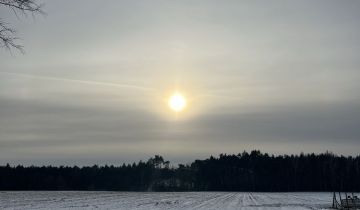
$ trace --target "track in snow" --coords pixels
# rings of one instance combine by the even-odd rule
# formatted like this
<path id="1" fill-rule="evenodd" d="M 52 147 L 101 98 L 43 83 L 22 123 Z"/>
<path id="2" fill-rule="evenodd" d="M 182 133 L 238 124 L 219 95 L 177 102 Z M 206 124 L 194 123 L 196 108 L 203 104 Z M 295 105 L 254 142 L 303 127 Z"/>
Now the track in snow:
<path id="1" fill-rule="evenodd" d="M 0 192 L 0 209 L 136 209 L 140 210 L 159 209 L 202 209 L 206 210 L 211 209 L 247 209 L 251 210 L 255 209 L 259 210 L 272 209 L 326 209 L 330 207 L 332 197 L 330 193 L 258 193 L 236 192 L 171 192 L 167 193 L 163 192 L 89 192 L 83 191 L 79 192 L 75 191 L 21 191 L 19 192 Z"/>

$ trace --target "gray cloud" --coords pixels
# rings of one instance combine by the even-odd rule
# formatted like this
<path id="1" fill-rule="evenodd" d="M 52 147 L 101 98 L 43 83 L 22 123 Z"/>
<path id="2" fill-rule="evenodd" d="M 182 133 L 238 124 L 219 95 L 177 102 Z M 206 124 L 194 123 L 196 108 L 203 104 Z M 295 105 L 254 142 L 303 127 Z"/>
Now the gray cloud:
<path id="1" fill-rule="evenodd" d="M 34 19 L 18 19 L 10 12 L 0 8 L 1 18 L 14 24 L 18 31 L 27 52 L 24 56 L 12 55 L 5 51 L 0 51 L 0 71 L 8 74 L 0 73 L 0 162 L 39 164 L 46 163 L 69 164 L 113 163 L 135 161 L 159 153 L 178 163 L 222 152 L 239 152 L 245 149 L 260 149 L 274 153 L 322 152 L 328 150 L 344 154 L 358 154 L 360 147 L 359 116 L 360 100 L 359 87 L 360 31 L 358 26 L 360 3 L 356 1 L 343 2 L 333 1 L 309 1 L 273 2 L 251 1 L 247 2 L 233 1 L 222 2 L 216 1 L 121 1 L 85 1 L 45 1 L 48 16 Z M 175 121 L 169 113 L 164 101 L 168 93 L 177 88 L 186 92 L 191 100 L 188 110 Z"/>

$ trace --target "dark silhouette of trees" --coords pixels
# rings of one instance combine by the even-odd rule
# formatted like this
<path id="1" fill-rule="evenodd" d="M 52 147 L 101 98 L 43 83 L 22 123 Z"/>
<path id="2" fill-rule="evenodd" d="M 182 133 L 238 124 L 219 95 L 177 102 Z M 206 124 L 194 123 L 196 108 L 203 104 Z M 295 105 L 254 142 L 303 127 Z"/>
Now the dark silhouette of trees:
<path id="1" fill-rule="evenodd" d="M 33 15 L 40 14 L 44 14 L 43 10 L 42 9 L 43 4 L 38 4 L 36 0 L 0 0 L 0 6 L 6 7 L 10 10 L 18 17 L 18 13 L 25 15 L 29 14 Z M 16 35 L 16 30 L 10 26 L 9 25 L 9 24 L 0 19 L 0 47 L 3 47 L 9 50 L 13 49 L 14 48 L 24 53 L 23 46 L 15 42 L 19 39 Z"/>
<path id="2" fill-rule="evenodd" d="M 75 167 L 62 166 L 58 167 L 50 166 L 37 167 L 33 166 L 28 167 L 18 166 L 0 166 L 0 190 L 108 190 L 131 191 L 274 191 L 360 191 L 360 156 L 354 157 L 337 156 L 331 153 L 317 154 L 284 155 L 274 156 L 256 150 L 249 153 L 243 152 L 236 155 L 222 154 L 218 157 L 213 157 L 203 160 L 197 160 L 187 165 L 180 164 L 176 167 L 170 167 L 170 162 L 165 160 L 159 154 L 151 158 L 146 162 L 141 162 L 119 166 L 96 166 Z"/>

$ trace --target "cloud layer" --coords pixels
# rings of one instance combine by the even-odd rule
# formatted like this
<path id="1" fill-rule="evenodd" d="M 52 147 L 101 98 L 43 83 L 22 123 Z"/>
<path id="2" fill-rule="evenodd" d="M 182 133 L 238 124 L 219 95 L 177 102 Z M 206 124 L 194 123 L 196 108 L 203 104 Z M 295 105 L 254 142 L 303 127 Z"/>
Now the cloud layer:
<path id="1" fill-rule="evenodd" d="M 20 34 L 27 53 L 23 56 L 0 51 L 0 163 L 53 164 L 123 163 L 145 159 L 154 154 L 162 154 L 172 161 L 185 162 L 212 154 L 241 152 L 245 149 L 259 149 L 273 153 L 323 152 L 327 150 L 347 155 L 357 155 L 360 148 L 360 132 L 357 128 L 360 123 L 359 69 L 360 65 L 360 31 L 358 26 L 360 2 L 319 1 L 283 2 L 249 2 L 229 1 L 225 3 L 217 1 L 151 1 L 109 1 L 105 2 L 89 1 L 45 1 L 48 16 L 19 20 L 3 7 L 0 11 L 3 19 L 14 24 Z M 169 111 L 163 100 L 175 89 L 179 89 L 186 93 L 191 102 L 186 112 L 177 117 Z"/>

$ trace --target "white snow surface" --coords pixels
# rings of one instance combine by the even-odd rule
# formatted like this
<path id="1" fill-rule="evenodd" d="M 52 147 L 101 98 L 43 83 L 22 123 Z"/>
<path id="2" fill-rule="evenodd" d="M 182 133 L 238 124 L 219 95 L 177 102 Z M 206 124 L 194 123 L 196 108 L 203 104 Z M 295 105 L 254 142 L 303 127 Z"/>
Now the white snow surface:
<path id="1" fill-rule="evenodd" d="M 0 193 L 0 209 L 8 210 L 23 209 L 134 209 L 138 210 L 175 209 L 202 209 L 206 210 L 215 209 L 247 209 L 251 210 L 280 209 L 327 209 L 331 206 L 332 194 L 328 192 L 320 193 L 262 193 L 240 192 L 121 192 L 65 191 L 6 191 Z"/>

